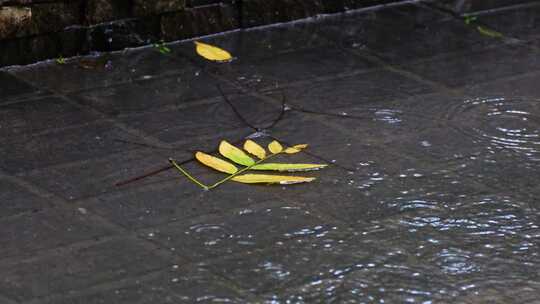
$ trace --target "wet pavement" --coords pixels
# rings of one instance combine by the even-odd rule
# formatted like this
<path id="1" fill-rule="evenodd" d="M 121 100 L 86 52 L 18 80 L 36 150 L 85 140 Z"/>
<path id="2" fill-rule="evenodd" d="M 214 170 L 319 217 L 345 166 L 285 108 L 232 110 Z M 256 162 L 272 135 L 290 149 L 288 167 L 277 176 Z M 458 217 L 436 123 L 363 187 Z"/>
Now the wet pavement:
<path id="1" fill-rule="evenodd" d="M 349 13 L 282 25 L 228 33 L 201 39 L 230 51 L 237 58 L 229 63 L 208 63 L 196 55 L 192 41 L 170 44 L 171 53 L 165 55 L 150 47 L 111 54 L 105 62 L 89 67 L 76 58 L 62 65 L 51 62 L 0 71 L 0 200 L 4 204 L 0 212 L 0 303 L 243 303 L 538 303 L 540 292 L 540 205 L 540 86 L 540 3 L 528 3 L 499 8 L 468 7 L 463 11 L 453 11 L 454 5 L 412 4 Z M 299 162 L 331 162 L 330 168 L 310 174 L 319 178 L 311 184 L 287 186 L 252 186 L 230 182 L 210 191 L 203 191 L 171 169 L 118 188 L 115 183 L 167 166 L 167 158 L 189 159 L 194 150 L 213 150 L 222 138 L 235 143 L 254 132 L 222 98 L 218 86 L 249 124 L 262 129 L 279 116 L 284 99 L 287 112 L 267 133 L 286 143 L 310 143 L 309 154 L 294 155 Z M 207 182 L 219 176 L 190 161 L 186 167 Z M 457 16 L 466 11 L 468 19 Z"/>

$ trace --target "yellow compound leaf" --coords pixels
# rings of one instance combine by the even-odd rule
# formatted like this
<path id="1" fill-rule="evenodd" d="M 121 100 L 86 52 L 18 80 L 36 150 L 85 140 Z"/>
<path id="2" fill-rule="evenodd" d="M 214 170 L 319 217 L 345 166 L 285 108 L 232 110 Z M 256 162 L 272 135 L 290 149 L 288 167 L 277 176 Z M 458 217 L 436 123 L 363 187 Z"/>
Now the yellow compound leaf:
<path id="1" fill-rule="evenodd" d="M 230 53 L 220 48 L 207 44 L 196 41 L 195 40 L 196 49 L 197 53 L 201 56 L 209 60 L 214 61 L 228 61 L 232 59 L 232 57 Z"/>
<path id="2" fill-rule="evenodd" d="M 246 140 L 246 141 L 243 148 L 248 152 L 256 156 L 260 159 L 264 159 L 266 157 L 266 153 L 265 149 L 255 142 L 251 140 Z"/>
<path id="3" fill-rule="evenodd" d="M 283 151 L 283 147 L 282 146 L 279 142 L 274 140 L 268 146 L 268 150 L 269 148 L 270 152 L 274 154 L 279 153 Z"/>
<path id="4" fill-rule="evenodd" d="M 229 159 L 238 164 L 245 166 L 250 166 L 256 163 L 255 162 L 255 161 L 243 151 L 227 142 L 227 141 L 223 140 L 220 144 L 219 148 L 219 152 L 225 157 Z"/>
<path id="5" fill-rule="evenodd" d="M 231 179 L 237 182 L 250 184 L 253 183 L 279 184 L 289 184 L 304 183 L 312 181 L 316 179 L 311 177 L 287 176 L 272 175 L 256 174 L 247 174 L 243 175 L 239 175 Z"/>
<path id="6" fill-rule="evenodd" d="M 239 170 L 234 165 L 228 162 L 218 158 L 202 152 L 197 152 L 195 155 L 196 159 L 203 164 L 214 169 L 224 173 L 233 174 L 237 172 Z"/>
<path id="7" fill-rule="evenodd" d="M 292 147 L 286 148 L 284 152 L 288 154 L 294 154 L 299 152 L 303 149 L 307 148 L 309 146 L 306 144 L 300 144 Z"/>
<path id="8" fill-rule="evenodd" d="M 293 164 L 273 163 L 266 163 L 262 164 L 256 165 L 250 168 L 253 170 L 261 170 L 284 171 L 291 172 L 298 171 L 306 171 L 317 170 L 328 166 L 325 164 Z"/>

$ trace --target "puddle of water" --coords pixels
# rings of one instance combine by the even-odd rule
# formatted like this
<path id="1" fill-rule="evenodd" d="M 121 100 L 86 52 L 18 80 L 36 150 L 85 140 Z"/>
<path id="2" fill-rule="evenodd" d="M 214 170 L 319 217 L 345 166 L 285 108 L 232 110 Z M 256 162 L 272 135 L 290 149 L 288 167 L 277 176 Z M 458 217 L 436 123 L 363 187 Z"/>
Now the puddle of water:
<path id="1" fill-rule="evenodd" d="M 517 178 L 508 178 L 508 168 L 514 168 L 514 173 L 529 178 L 540 177 L 540 102 L 536 99 L 499 97 L 449 101 L 433 99 L 422 114 L 414 107 L 386 107 L 366 110 L 372 118 L 361 123 L 365 133 L 377 137 L 381 128 L 388 128 L 386 143 L 415 142 L 409 146 L 386 145 L 382 154 L 403 152 L 401 168 L 388 167 L 375 155 L 364 156 L 363 162 L 369 166 L 361 166 L 332 185 L 337 193 L 341 187 L 355 187 L 362 195 L 358 195 L 358 204 L 366 204 L 375 199 L 384 210 L 378 218 L 366 215 L 345 233 L 341 226 L 336 230 L 349 236 L 323 246 L 326 233 L 316 240 L 313 229 L 300 230 L 305 248 L 288 242 L 282 245 L 295 252 L 295 264 L 276 258 L 269 264 L 260 263 L 255 268 L 268 272 L 275 280 L 296 282 L 284 292 L 268 293 L 267 303 L 311 303 L 315 302 L 354 303 L 420 303 L 488 301 L 505 303 L 509 301 L 526 302 L 540 292 L 540 276 L 537 271 L 540 261 L 540 215 L 533 192 L 539 194 L 540 187 Z M 436 154 L 421 153 L 426 150 L 455 157 L 434 162 Z M 292 266 L 300 263 L 309 270 L 301 271 Z M 348 122 L 343 125 L 352 126 L 357 122 Z M 323 257 L 330 254 L 335 260 Z M 322 268 L 320 261 L 328 262 Z M 307 275 L 303 280 L 297 277 Z"/>

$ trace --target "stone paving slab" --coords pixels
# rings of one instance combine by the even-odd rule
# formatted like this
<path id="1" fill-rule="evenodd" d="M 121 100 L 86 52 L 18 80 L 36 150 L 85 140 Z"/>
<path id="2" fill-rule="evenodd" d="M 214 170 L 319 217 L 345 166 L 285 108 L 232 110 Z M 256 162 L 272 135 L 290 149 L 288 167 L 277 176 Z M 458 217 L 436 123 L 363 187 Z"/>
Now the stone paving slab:
<path id="1" fill-rule="evenodd" d="M 43 133 L 50 130 L 60 129 L 89 123 L 100 119 L 101 117 L 91 112 L 83 110 L 78 106 L 63 98 L 55 96 L 45 97 L 27 100 L 3 106 L 0 112 L 0 118 L 2 122 L 2 126 L 0 130 L 0 134 L 4 140 L 15 140 L 28 134 L 36 134 Z"/>
<path id="2" fill-rule="evenodd" d="M 358 15 L 344 15 L 325 24 L 320 31 L 324 33 L 326 37 L 336 42 L 340 47 L 380 58 L 386 63 L 399 64 L 425 60 L 442 54 L 486 48 L 497 44 L 493 40 L 483 36 L 466 25 L 461 20 L 457 20 L 442 12 L 422 6 L 409 6 L 371 12 L 366 14 Z M 380 34 L 387 32 L 393 34 L 389 35 Z M 399 44 L 399 48 L 392 47 Z"/>
<path id="3" fill-rule="evenodd" d="M 218 216 L 195 219 L 188 222 L 178 222 L 154 228 L 156 241 L 168 248 L 175 248 L 179 253 L 195 262 L 200 262 L 231 255 L 240 254 L 266 247 L 271 243 L 293 239 L 306 234 L 314 233 L 318 230 L 323 229 L 320 225 L 320 219 L 314 214 L 293 205 L 284 204 L 279 201 L 271 201 L 234 212 L 224 212 Z"/>
<path id="4" fill-rule="evenodd" d="M 155 176 L 147 179 L 136 185 L 128 185 L 123 188 L 116 187 L 115 183 L 125 180 L 137 175 L 143 170 L 150 170 L 163 165 L 167 165 L 168 156 L 180 158 L 189 157 L 187 153 L 170 149 L 160 149 L 137 146 L 138 142 L 128 145 L 136 147 L 132 150 L 113 154 L 105 157 L 69 162 L 58 165 L 54 165 L 32 170 L 19 174 L 20 178 L 30 181 L 37 186 L 46 189 L 54 194 L 67 200 L 76 200 L 114 191 L 136 189 L 140 186 L 179 177 L 175 174 Z"/>
<path id="5" fill-rule="evenodd" d="M 69 297 L 60 297 L 56 299 L 44 302 L 44 303 L 81 304 L 95 304 L 108 302 L 129 304 L 134 303 L 190 303 L 197 302 L 204 303 L 227 302 L 247 302 L 246 297 L 210 272 L 200 267 L 180 266 L 175 264 L 159 272 L 147 279 L 143 280 L 131 280 L 127 285 L 116 288 L 101 290 L 97 290 L 92 293 L 77 295 L 73 295 Z"/>
<path id="6" fill-rule="evenodd" d="M 118 84 L 127 83 L 150 78 L 186 73 L 193 74 L 195 68 L 185 60 L 164 56 L 152 47 L 147 47 L 142 49 L 128 50 L 108 55 L 86 57 L 81 63 L 77 60 L 68 61 L 66 65 L 38 64 L 28 67 L 23 67 L 16 72 L 17 77 L 35 85 L 39 88 L 48 88 L 59 93 L 75 92 L 97 88 L 109 87 Z M 57 77 L 47 77 L 53 72 Z"/>
<path id="7" fill-rule="evenodd" d="M 56 130 L 51 132 L 33 135 L 26 134 L 13 140 L 7 140 L 5 145 L 0 153 L 2 159 L 0 162 L 0 168 L 12 173 L 14 173 L 41 168 L 45 166 L 83 160 L 93 157 L 103 157 L 112 154 L 133 149 L 133 146 L 117 140 L 117 139 L 130 140 L 136 140 L 136 137 L 130 134 L 108 122 L 98 122 L 79 127 Z"/>
<path id="8" fill-rule="evenodd" d="M 207 84 L 214 81 L 205 73 L 200 74 L 193 70 L 184 75 L 177 75 L 161 79 L 150 79 L 104 88 L 77 93 L 71 96 L 75 100 L 82 104 L 98 110 L 102 113 L 113 116 L 133 114 L 138 114 L 165 107 L 174 107 L 183 106 L 191 102 L 219 96 L 219 92 L 216 86 L 220 85 L 226 93 L 232 90 L 226 83 L 218 82 L 214 82 L 214 88 Z M 125 103 L 119 103 L 118 100 L 123 100 Z"/>
<path id="9" fill-rule="evenodd" d="M 208 63 L 196 55 L 191 40 L 170 45 L 171 53 L 165 55 L 150 47 L 112 54 L 104 60 L 94 57 L 73 59 L 63 66 L 50 62 L 0 72 L 0 199 L 4 207 L 0 213 L 0 302 L 9 304 L 96 303 L 287 303 L 447 301 L 507 303 L 513 289 L 523 291 L 522 300 L 539 291 L 537 274 L 529 272 L 540 263 L 535 246 L 538 242 L 538 170 L 534 143 L 538 120 L 538 40 L 533 6 L 478 13 L 481 23 L 503 33 L 503 38 L 489 37 L 455 15 L 427 3 L 387 7 L 201 38 L 231 51 L 236 58 L 230 63 Z M 190 160 L 195 150 L 213 151 L 223 138 L 237 144 L 260 129 L 286 144 L 309 143 L 309 151 L 278 159 L 283 161 L 331 164 L 322 171 L 295 173 L 318 178 L 310 184 L 271 187 L 230 183 L 205 192 L 172 169 L 120 187 L 114 184 L 168 166 L 168 157 L 187 162 L 184 167 L 207 184 L 224 176 Z M 506 128 L 516 137 L 530 131 L 519 147 L 503 146 L 495 137 Z M 506 120 L 488 120 L 504 111 Z M 266 145 L 272 138 L 258 137 L 254 140 Z M 474 6 L 471 11 L 479 12 L 491 6 Z M 494 1 L 496 8 L 510 4 Z M 502 277 L 501 283 L 487 278 Z"/>
<path id="10" fill-rule="evenodd" d="M 98 197 L 81 203 L 87 209 L 111 221 L 129 229 L 147 228 L 170 222 L 183 221 L 194 217 L 221 213 L 229 209 L 235 210 L 244 208 L 260 201 L 273 197 L 272 192 L 278 190 L 272 190 L 262 193 L 260 188 L 252 189 L 244 185 L 233 184 L 229 189 L 218 189 L 212 193 L 201 193 L 200 188 L 194 185 L 187 184 L 184 179 L 177 178 L 171 181 L 157 183 L 149 185 L 128 193 L 115 193 Z M 204 181 L 219 180 L 215 177 L 197 176 Z M 241 190 L 242 196 L 237 195 Z"/>
<path id="11" fill-rule="evenodd" d="M 77 210 L 64 210 L 57 208 L 51 208 L 40 211 L 23 213 L 19 215 L 1 219 L 2 225 L 6 232 L 2 234 L 2 243 L 6 244 L 0 252 L 0 259 L 10 259 L 15 257 L 18 259 L 35 255 L 37 251 L 51 249 L 67 245 L 81 241 L 97 238 L 108 235 L 112 233 L 111 229 L 102 226 L 99 222 L 92 218 L 86 216 Z"/>
<path id="12" fill-rule="evenodd" d="M 32 95 L 40 90 L 25 82 L 20 80 L 13 76 L 5 72 L 0 72 L 0 79 L 2 83 L 1 91 L 0 92 L 3 97 L 2 99 L 2 103 L 6 103 L 11 100 L 27 96 L 28 95 Z"/>
<path id="13" fill-rule="evenodd" d="M 143 274 L 167 266 L 168 262 L 132 239 L 123 238 L 79 248 L 62 254 L 57 254 L 40 258 L 34 258 L 28 261 L 22 261 L 16 264 L 1 266 L 3 275 L 0 285 L 2 293 L 13 299 L 21 301 L 27 300 L 37 297 L 43 297 L 76 289 L 80 289 L 97 284 Z"/>
<path id="14" fill-rule="evenodd" d="M 504 48 L 477 52 L 474 52 L 450 56 L 444 60 L 438 60 L 433 62 L 420 64 L 413 64 L 405 68 L 428 79 L 445 85 L 452 88 L 465 86 L 472 83 L 476 84 L 494 80 L 498 78 L 514 76 L 540 68 L 538 57 L 535 53 L 531 53 L 530 48 L 518 46 L 508 46 Z M 512 65 L 512 69 L 507 69 L 508 65 Z"/>
<path id="15" fill-rule="evenodd" d="M 217 136 L 216 127 L 219 129 L 221 134 L 229 132 L 241 131 L 245 126 L 230 109 L 230 107 L 220 96 L 211 100 L 207 103 L 200 102 L 192 106 L 173 109 L 167 109 L 157 112 L 145 113 L 141 115 L 129 115 L 123 116 L 118 120 L 131 128 L 142 130 L 147 134 L 160 140 L 167 143 L 173 143 L 194 138 L 211 138 Z M 245 95 L 230 95 L 229 98 L 236 108 L 237 107 L 250 123 L 265 126 L 271 123 L 279 114 L 281 109 L 278 105 L 262 101 L 253 96 Z"/>
<path id="16" fill-rule="evenodd" d="M 2 210 L 0 214 L 0 218 L 8 217 L 22 213 L 29 212 L 38 212 L 43 208 L 51 206 L 51 202 L 47 201 L 35 194 L 31 193 L 23 187 L 6 178 L 0 177 L 1 182 L 0 185 L 0 200 L 4 202 Z"/>
<path id="17" fill-rule="evenodd" d="M 382 102 L 407 99 L 410 96 L 421 95 L 433 92 L 434 89 L 428 85 L 406 77 L 392 71 L 384 69 L 377 69 L 353 75 L 322 81 L 313 81 L 301 84 L 297 86 L 286 88 L 284 91 L 291 106 L 296 107 L 319 111 L 331 110 L 335 112 L 347 112 L 342 110 L 347 108 L 363 106 L 367 107 L 374 104 L 378 105 Z"/>
<path id="18" fill-rule="evenodd" d="M 519 74 L 514 77 L 508 79 L 495 81 L 487 84 L 478 84 L 470 86 L 467 89 L 471 95 L 479 95 L 481 94 L 494 96 L 501 95 L 508 95 L 537 98 L 539 96 L 540 90 L 538 86 L 534 85 L 538 79 L 540 73 L 536 70 L 531 73 Z"/>

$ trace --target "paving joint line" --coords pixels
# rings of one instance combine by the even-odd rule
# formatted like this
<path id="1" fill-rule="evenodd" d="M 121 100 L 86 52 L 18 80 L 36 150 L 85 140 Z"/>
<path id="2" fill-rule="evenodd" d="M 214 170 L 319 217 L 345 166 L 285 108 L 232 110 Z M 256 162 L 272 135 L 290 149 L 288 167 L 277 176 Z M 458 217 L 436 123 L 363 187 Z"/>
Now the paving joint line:
<path id="1" fill-rule="evenodd" d="M 112 84 L 94 86 L 90 87 L 86 87 L 82 89 L 78 90 L 56 90 L 52 88 L 47 87 L 43 92 L 54 92 L 54 94 L 66 95 L 71 95 L 84 93 L 101 89 L 110 88 L 116 88 L 130 84 L 143 83 L 147 81 L 155 80 L 159 80 L 182 75 L 185 71 L 184 70 L 181 72 L 176 72 L 168 74 L 161 74 L 151 75 L 151 78 L 143 78 L 147 75 L 142 75 L 138 78 L 131 78 L 128 80 L 123 80 L 117 81 Z M 35 88 L 37 86 L 32 82 L 23 78 L 17 74 L 18 69 L 13 69 L 5 72 L 18 79 Z M 89 56 L 83 56 L 81 57 L 74 57 L 77 59 L 83 59 Z M 55 63 L 51 63 L 43 66 L 46 67 L 53 65 Z M 31 66 L 25 67 L 30 69 L 35 67 Z M 178 61 L 177 61 L 179 63 L 183 63 Z M 2 71 L 0 67 L 0 72 Z"/>
<path id="2" fill-rule="evenodd" d="M 146 239 L 142 237 L 135 232 L 133 232 L 121 225 L 115 223 L 94 212 L 87 210 L 87 215 L 89 215 L 92 220 L 103 225 L 114 234 L 119 235 L 134 235 L 137 240 L 141 241 L 140 244 L 147 249 L 153 252 L 157 252 L 161 255 L 170 256 L 168 251 L 163 249 L 154 247 L 154 245 Z M 9 179 L 19 185 L 36 193 L 39 193 L 41 197 L 58 203 L 56 208 L 67 211 L 72 211 L 76 210 L 75 207 L 79 207 L 78 205 L 68 201 L 50 192 L 43 190 L 39 187 L 18 177 L 8 176 Z M 59 247 L 56 247 L 57 250 Z"/>
<path id="3" fill-rule="evenodd" d="M 8 98 L 7 101 L 1 101 L 0 104 L 0 108 L 23 103 L 33 101 L 37 99 L 41 99 L 50 98 L 54 96 L 54 94 L 50 92 L 37 91 L 39 92 L 29 93 L 23 96 L 18 96 L 14 98 Z"/>
<path id="4" fill-rule="evenodd" d="M 168 144 L 163 142 L 158 139 L 148 135 L 142 130 L 132 128 L 119 121 L 114 117 L 105 113 L 104 113 L 93 107 L 85 105 L 73 100 L 63 93 L 53 90 L 49 90 L 53 93 L 53 96 L 57 97 L 71 104 L 84 111 L 87 111 L 102 118 L 111 123 L 116 127 L 122 130 L 128 134 L 134 136 L 143 140 L 146 144 L 153 145 L 159 147 L 164 147 L 171 148 Z"/>
<path id="5" fill-rule="evenodd" d="M 22 187 L 26 190 L 38 196 L 43 199 L 50 201 L 54 204 L 56 208 L 61 209 L 67 211 L 73 211 L 75 210 L 72 202 L 70 202 L 59 196 L 19 177 L 14 176 L 10 175 L 4 175 L 1 177 L 8 179 L 9 181 Z M 90 213 L 92 217 L 96 222 L 100 222 L 113 232 L 120 234 L 126 232 L 126 230 L 96 214 Z"/>
<path id="6" fill-rule="evenodd" d="M 95 120 L 86 122 L 78 123 L 66 126 L 60 127 L 54 127 L 41 130 L 30 133 L 32 134 L 27 138 L 33 138 L 46 135 L 49 135 L 66 131 L 75 130 L 89 125 L 96 124 L 103 124 L 101 123 L 111 122 L 106 118 L 100 118 Z M 15 137 L 13 139 L 9 139 L 6 141 L 16 141 L 22 137 Z"/>
<path id="7" fill-rule="evenodd" d="M 6 257 L 0 258 L 0 267 L 5 267 L 14 266 L 19 264 L 30 263 L 41 260 L 41 259 L 51 257 L 57 256 L 61 254 L 68 253 L 74 250 L 88 248 L 92 246 L 97 245 L 103 244 L 114 240 L 125 239 L 134 237 L 128 234 L 114 234 L 112 235 L 106 235 L 92 238 L 61 246 L 33 251 L 33 255 L 31 256 L 21 258 L 20 256 L 16 256 L 14 255 Z"/>

